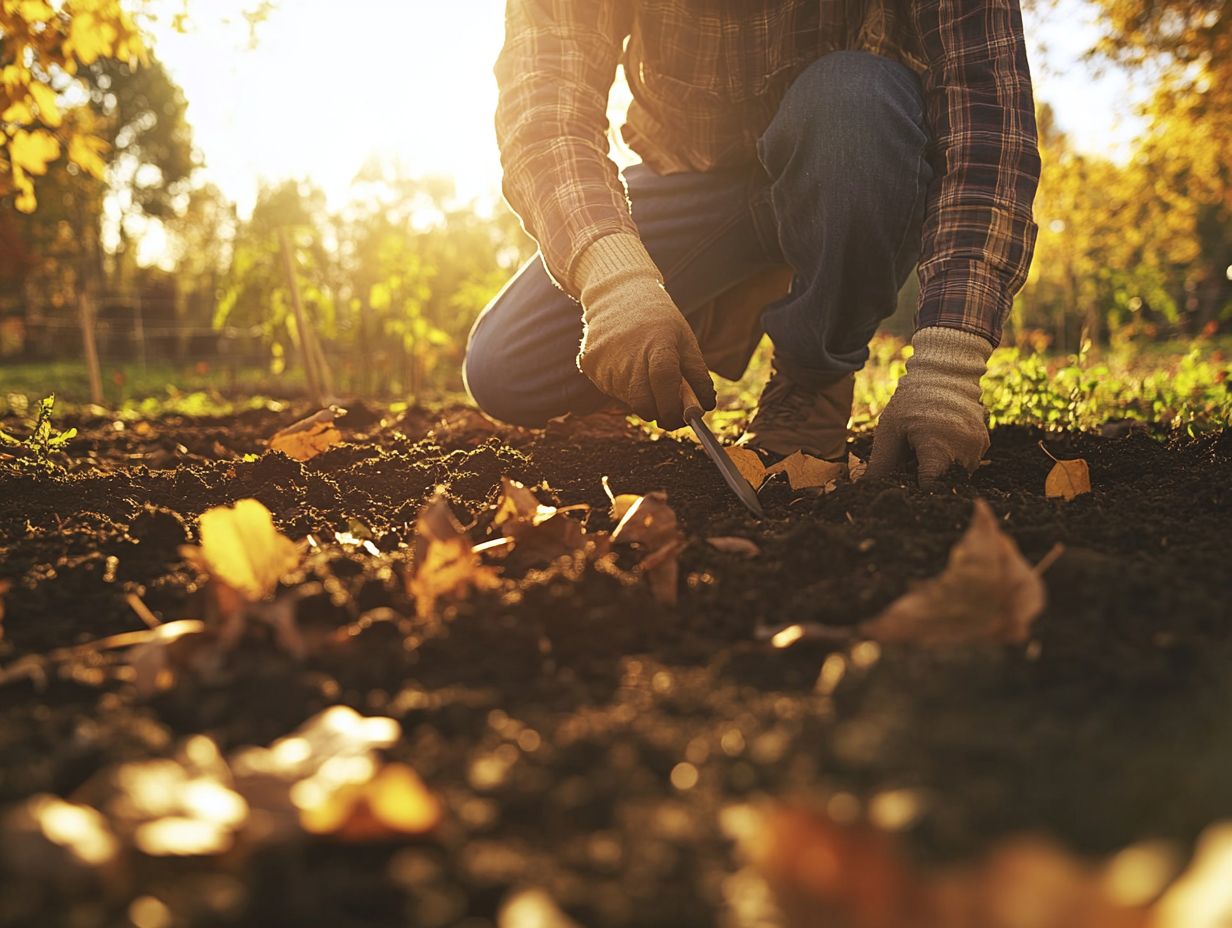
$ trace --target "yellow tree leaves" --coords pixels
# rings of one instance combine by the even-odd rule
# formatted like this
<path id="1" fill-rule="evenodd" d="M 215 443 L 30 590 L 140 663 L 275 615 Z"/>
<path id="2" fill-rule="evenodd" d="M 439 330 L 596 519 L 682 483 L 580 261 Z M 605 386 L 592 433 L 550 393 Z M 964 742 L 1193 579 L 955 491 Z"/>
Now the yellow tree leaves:
<path id="1" fill-rule="evenodd" d="M 136 63 L 145 60 L 145 49 L 139 30 L 120 0 L 69 0 L 53 5 L 42 0 L 8 0 L 0 6 L 0 31 L 6 48 L 21 49 L 21 54 L 5 57 L 8 62 L 0 71 L 0 118 L 6 124 L 0 134 L 0 195 L 14 192 L 16 208 L 29 213 L 37 207 L 33 179 L 45 173 L 48 163 L 60 157 L 66 142 L 71 160 L 83 169 L 99 177 L 105 168 L 99 156 L 106 146 L 89 132 L 86 120 L 66 120 L 60 104 L 64 92 L 75 83 L 78 70 L 106 56 Z M 66 85 L 52 87 L 52 79 Z"/>
<path id="2" fill-rule="evenodd" d="M 951 551 L 946 569 L 936 577 L 924 582 L 895 601 L 881 614 L 860 626 L 861 633 L 879 642 L 909 642 L 929 646 L 945 646 L 984 643 L 1024 643 L 1029 639 L 1033 621 L 1045 606 L 1046 594 L 1039 567 L 1033 568 L 1022 556 L 1013 540 L 1001 530 L 989 505 L 981 499 L 976 499 L 969 528 Z"/>

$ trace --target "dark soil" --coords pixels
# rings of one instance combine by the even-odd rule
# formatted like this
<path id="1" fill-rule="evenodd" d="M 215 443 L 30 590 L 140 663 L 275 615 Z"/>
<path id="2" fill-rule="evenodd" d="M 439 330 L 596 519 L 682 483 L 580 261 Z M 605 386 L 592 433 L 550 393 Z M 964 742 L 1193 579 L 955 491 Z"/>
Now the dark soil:
<path id="1" fill-rule="evenodd" d="M 1232 442 L 1227 431 L 1194 438 L 1048 436 L 1053 454 L 1088 459 L 1095 491 L 1066 504 L 1041 495 L 1050 463 L 1031 428 L 998 429 L 986 467 L 941 492 L 863 480 L 820 498 L 794 496 L 778 483 L 762 491 L 769 518 L 760 525 L 744 513 L 696 446 L 606 427 L 492 432 L 471 414 L 388 416 L 360 407 L 342 423 L 349 441 L 303 464 L 263 451 L 264 439 L 295 416 L 262 411 L 223 421 L 170 419 L 118 431 L 110 421 L 82 422 L 61 477 L 26 476 L 0 466 L 0 581 L 8 579 L 0 663 L 143 626 L 124 598 L 135 591 L 164 620 L 201 616 L 199 576 L 178 554 L 204 509 L 251 495 L 267 505 L 283 533 L 321 542 L 306 568 L 300 623 L 329 630 L 356 623 L 360 633 L 299 663 L 264 641 L 248 642 L 214 678 L 184 677 L 167 693 L 145 700 L 112 673 L 113 656 L 91 656 L 0 687 L 0 808 L 44 792 L 70 797 L 113 763 L 170 755 L 187 735 L 205 733 L 225 751 L 278 738 L 334 702 L 400 721 L 404 737 L 388 753 L 416 769 L 448 810 L 438 834 L 416 841 L 357 847 L 322 841 L 191 860 L 145 859 L 98 886 L 12 866 L 0 876 L 0 924 L 130 925 L 130 900 L 152 894 L 169 905 L 175 924 L 490 926 L 511 889 L 540 885 L 581 925 L 679 927 L 719 923 L 738 863 L 718 824 L 723 807 L 747 800 L 917 789 L 925 804 L 908 840 L 929 861 L 974 854 L 1006 833 L 1045 831 L 1081 852 L 1103 854 L 1145 837 L 1191 841 L 1205 825 L 1232 815 Z M 444 621 L 419 622 L 391 561 L 405 561 L 418 507 L 441 485 L 483 539 L 501 475 L 546 486 L 544 502 L 590 503 L 589 529 L 610 529 L 601 476 L 619 493 L 665 489 L 687 535 L 678 608 L 656 605 L 643 585 L 577 560 L 546 567 L 509 562 L 521 597 L 486 593 L 457 606 Z M 810 642 L 779 650 L 757 640 L 757 629 L 806 621 L 848 626 L 873 615 L 918 580 L 937 573 L 968 521 L 974 496 L 986 498 L 1032 562 L 1060 541 L 1066 551 L 1046 573 L 1049 601 L 1031 647 L 936 651 L 890 647 L 827 695 L 814 686 L 828 648 Z M 752 560 L 714 550 L 703 539 L 719 534 L 753 538 L 763 552 Z M 369 536 L 381 554 L 333 542 L 335 531 Z M 688 761 L 701 775 L 690 789 L 673 787 L 671 771 Z"/>

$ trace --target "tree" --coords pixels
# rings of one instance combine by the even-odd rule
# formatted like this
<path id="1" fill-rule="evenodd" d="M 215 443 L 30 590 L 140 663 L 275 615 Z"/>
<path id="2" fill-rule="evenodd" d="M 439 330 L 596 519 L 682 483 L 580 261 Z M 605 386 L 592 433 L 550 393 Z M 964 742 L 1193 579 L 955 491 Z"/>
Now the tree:
<path id="1" fill-rule="evenodd" d="M 0 195 L 15 194 L 14 205 L 23 212 L 32 212 L 37 204 L 33 178 L 45 175 L 49 166 L 66 153 L 71 164 L 101 179 L 106 167 L 100 156 L 106 145 L 89 122 L 67 119 L 61 111 L 60 96 L 74 86 L 81 86 L 81 71 L 106 57 L 132 63 L 144 61 L 145 48 L 137 26 L 118 0 L 67 0 L 54 6 L 45 0 L 5 0 L 0 6 L 0 68 L 3 74 L 0 89 Z"/>

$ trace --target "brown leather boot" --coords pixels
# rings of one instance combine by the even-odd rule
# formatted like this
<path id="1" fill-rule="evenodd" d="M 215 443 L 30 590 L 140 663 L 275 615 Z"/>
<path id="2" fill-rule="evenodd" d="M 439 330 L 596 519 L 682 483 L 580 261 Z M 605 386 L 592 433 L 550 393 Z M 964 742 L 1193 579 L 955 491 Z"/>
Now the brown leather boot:
<path id="1" fill-rule="evenodd" d="M 738 442 L 776 459 L 799 450 L 816 457 L 837 461 L 846 461 L 848 429 L 854 390 L 854 373 L 845 373 L 830 381 L 791 377 L 776 364 L 760 397 L 755 414 Z"/>

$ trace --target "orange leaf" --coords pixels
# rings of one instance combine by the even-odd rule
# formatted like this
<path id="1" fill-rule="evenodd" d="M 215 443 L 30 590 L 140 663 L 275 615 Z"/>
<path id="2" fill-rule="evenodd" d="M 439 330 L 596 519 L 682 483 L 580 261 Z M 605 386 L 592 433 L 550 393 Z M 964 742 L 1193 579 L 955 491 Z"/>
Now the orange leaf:
<path id="1" fill-rule="evenodd" d="M 930 647 L 978 643 L 1022 643 L 1029 639 L 1032 623 L 1045 605 L 1045 587 L 1036 570 L 1023 558 L 1014 541 L 1000 530 L 995 514 L 984 500 L 976 499 L 969 528 L 951 550 L 946 570 L 900 597 L 875 618 L 860 625 L 861 633 L 881 642 L 912 642 Z"/>
<path id="2" fill-rule="evenodd" d="M 766 469 L 766 475 L 782 472 L 786 473 L 792 490 L 798 491 L 803 489 L 820 488 L 827 492 L 833 489 L 837 481 L 847 474 L 847 463 L 829 461 L 797 451 Z"/>
<path id="3" fill-rule="evenodd" d="M 759 455 L 750 448 L 735 446 L 724 447 L 725 452 L 743 476 L 755 490 L 759 488 L 766 478 L 768 472 Z"/>
<path id="4" fill-rule="evenodd" d="M 324 409 L 277 432 L 270 439 L 268 446 L 271 451 L 278 451 L 295 460 L 304 461 L 311 459 L 329 447 L 342 441 L 342 434 L 335 424 L 335 420 L 340 411 Z"/>
<path id="5" fill-rule="evenodd" d="M 1068 501 L 1079 495 L 1091 492 L 1091 484 L 1087 460 L 1080 459 L 1057 460 L 1047 476 L 1045 483 L 1045 493 L 1048 498 L 1063 498 Z"/>

